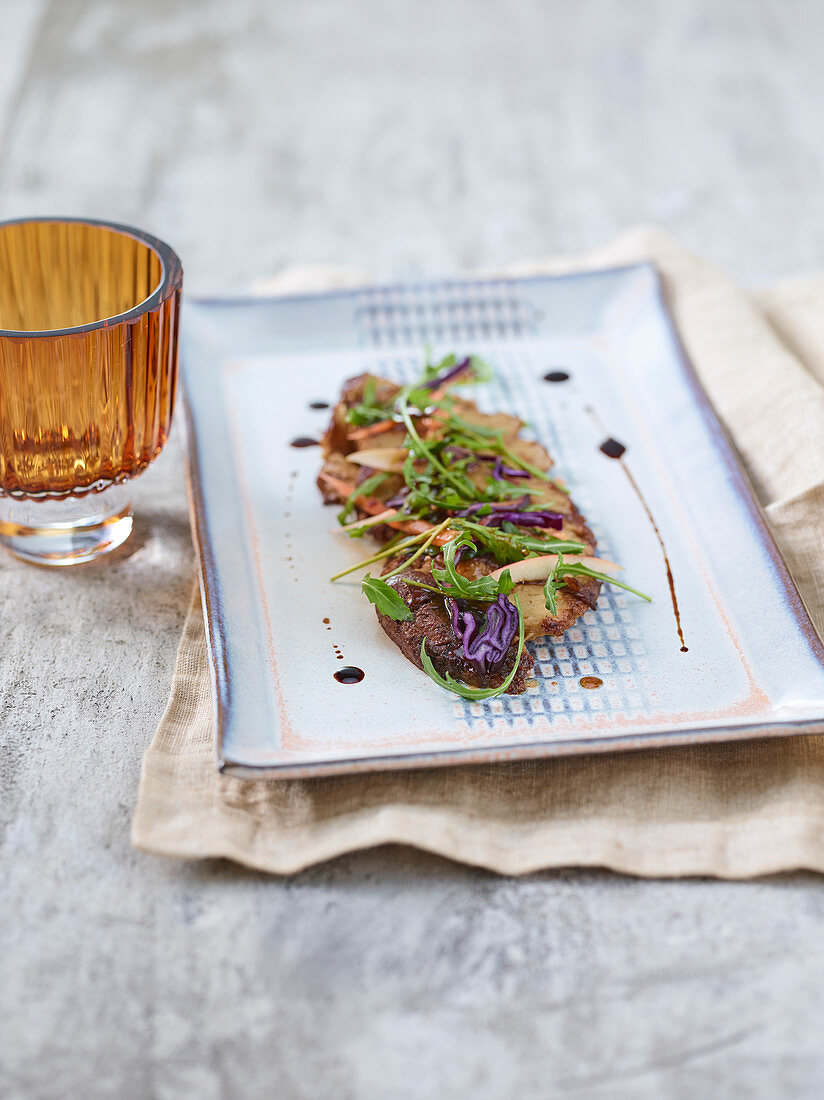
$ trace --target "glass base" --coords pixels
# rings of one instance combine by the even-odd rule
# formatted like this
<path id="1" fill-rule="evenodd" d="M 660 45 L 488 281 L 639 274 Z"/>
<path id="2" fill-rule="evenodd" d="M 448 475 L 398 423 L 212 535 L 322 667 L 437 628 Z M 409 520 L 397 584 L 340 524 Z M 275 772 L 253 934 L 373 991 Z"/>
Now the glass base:
<path id="1" fill-rule="evenodd" d="M 122 484 L 82 498 L 69 498 L 61 500 L 16 500 L 6 497 L 0 498 L 0 544 L 17 556 L 27 561 L 48 566 L 67 566 L 91 561 L 123 544 L 133 529 L 129 486 Z"/>

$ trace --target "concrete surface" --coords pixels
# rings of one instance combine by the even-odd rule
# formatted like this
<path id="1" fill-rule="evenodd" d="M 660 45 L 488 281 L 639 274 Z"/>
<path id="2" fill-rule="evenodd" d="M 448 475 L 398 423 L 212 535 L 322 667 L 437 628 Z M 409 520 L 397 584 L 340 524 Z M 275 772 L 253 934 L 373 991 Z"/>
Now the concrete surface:
<path id="1" fill-rule="evenodd" d="M 9 1100 L 279 1098 L 287 1100 L 537 1100 L 558 1096 L 643 1100 L 725 1097 L 813 1099 L 824 1095 L 824 890 L 818 877 L 797 874 L 753 883 L 642 882 L 598 872 L 541 874 L 513 882 L 398 848 L 358 854 L 282 882 L 222 864 L 182 865 L 131 852 L 128 833 L 141 755 L 162 712 L 193 574 L 178 439 L 137 489 L 138 525 L 131 546 L 103 565 L 59 576 L 0 558 L 1 622 L 0 1095 Z M 172 240 L 185 260 L 188 290 L 237 290 L 290 261 L 339 261 L 385 276 L 451 271 L 596 243 L 635 219 L 659 220 L 752 283 L 824 264 L 823 6 L 815 0 L 504 2 L 213 0 L 0 0 L 0 216 L 40 213 L 89 214 L 138 224 Z"/>

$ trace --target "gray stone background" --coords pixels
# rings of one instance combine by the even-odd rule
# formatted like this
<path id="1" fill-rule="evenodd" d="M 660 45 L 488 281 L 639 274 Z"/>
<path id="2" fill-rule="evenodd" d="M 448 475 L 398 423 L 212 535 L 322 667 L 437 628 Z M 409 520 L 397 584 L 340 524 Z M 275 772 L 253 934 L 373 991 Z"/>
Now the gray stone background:
<path id="1" fill-rule="evenodd" d="M 10 1098 L 263 1098 L 353 1100 L 608 1098 L 817 1098 L 824 1095 L 824 895 L 820 878 L 802 873 L 747 883 L 640 881 L 600 872 L 545 873 L 511 881 L 400 848 L 360 853 L 281 882 L 222 863 L 186 865 L 134 853 L 127 836 L 141 757 L 164 706 L 193 572 L 177 438 L 137 490 L 138 522 L 130 549 L 95 567 L 60 576 L 0 558 L 1 622 L 0 1096 Z M 0 0 L 0 217 L 49 212 L 106 217 L 140 225 L 172 241 L 184 259 L 188 291 L 237 291 L 288 263 L 332 261 L 357 265 L 379 277 L 443 273 L 596 244 L 635 220 L 658 220 L 751 285 L 824 264 L 824 5 L 817 0 L 304 0 Z"/>

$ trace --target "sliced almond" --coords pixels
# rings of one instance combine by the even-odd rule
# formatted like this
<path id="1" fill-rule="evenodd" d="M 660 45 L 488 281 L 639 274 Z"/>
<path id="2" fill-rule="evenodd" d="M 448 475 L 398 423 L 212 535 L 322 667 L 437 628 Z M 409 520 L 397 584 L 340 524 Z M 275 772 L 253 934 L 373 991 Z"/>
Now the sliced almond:
<path id="1" fill-rule="evenodd" d="M 403 465 L 409 453 L 404 447 L 385 447 L 359 450 L 350 453 L 347 457 L 349 461 L 359 465 L 366 466 L 383 471 L 401 473 L 403 469 Z"/>

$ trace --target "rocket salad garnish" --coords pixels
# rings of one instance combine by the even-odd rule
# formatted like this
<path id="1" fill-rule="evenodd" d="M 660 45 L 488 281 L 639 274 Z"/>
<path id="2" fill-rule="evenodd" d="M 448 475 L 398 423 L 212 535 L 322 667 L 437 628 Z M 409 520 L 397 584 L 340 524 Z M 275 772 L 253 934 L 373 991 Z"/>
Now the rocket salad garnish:
<path id="1" fill-rule="evenodd" d="M 558 596 L 576 577 L 617 585 L 647 601 L 651 598 L 609 574 L 614 565 L 589 556 L 590 547 L 563 534 L 565 515 L 544 503 L 565 490 L 532 461 L 534 445 L 511 439 L 493 417 L 467 419 L 472 406 L 453 397 L 451 388 L 490 380 L 490 367 L 475 355 L 459 359 L 453 354 L 426 366 L 419 380 L 398 390 L 367 378 L 357 402 L 346 409 L 345 418 L 353 439 L 366 440 L 360 461 L 366 474 L 371 462 L 380 467 L 354 488 L 329 476 L 327 480 L 346 499 L 338 520 L 352 538 L 387 525 L 394 536 L 376 553 L 331 579 L 389 560 L 396 566 L 379 578 L 367 573 L 362 582 L 363 593 L 384 617 L 399 623 L 412 621 L 414 614 L 399 590 L 401 584 L 431 592 L 442 598 L 443 613 L 454 634 L 456 647 L 466 664 L 486 676 L 513 663 L 500 685 L 479 688 L 437 671 L 423 639 L 419 657 L 425 671 L 438 685 L 469 700 L 489 699 L 506 692 L 517 672 L 525 644 L 525 623 L 517 584 L 542 583 L 545 607 L 551 617 L 558 617 Z M 466 562 L 478 557 L 499 563 L 494 572 L 466 577 Z M 393 488 L 383 490 L 385 501 L 372 496 L 392 477 Z M 380 449 L 386 432 L 395 445 Z M 415 562 L 424 573 L 408 574 Z"/>

